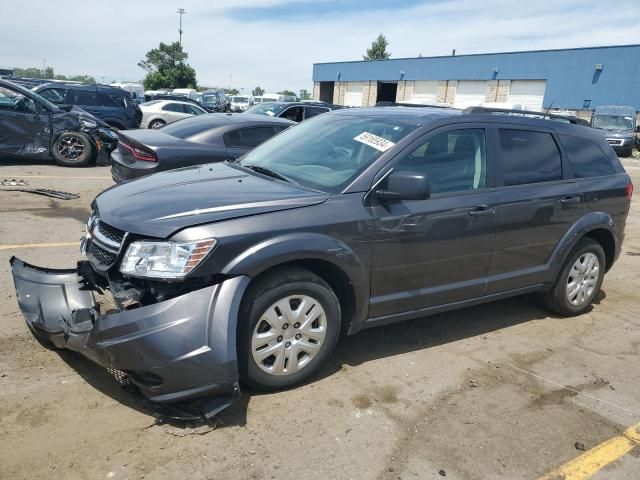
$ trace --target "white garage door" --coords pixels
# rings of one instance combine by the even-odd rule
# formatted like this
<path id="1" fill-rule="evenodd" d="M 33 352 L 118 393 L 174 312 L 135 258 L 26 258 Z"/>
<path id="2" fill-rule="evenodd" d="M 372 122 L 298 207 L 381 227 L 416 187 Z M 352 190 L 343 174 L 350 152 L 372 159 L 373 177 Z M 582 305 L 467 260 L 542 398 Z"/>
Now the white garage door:
<path id="1" fill-rule="evenodd" d="M 466 108 L 472 106 L 481 106 L 485 101 L 485 97 L 487 82 L 485 81 L 458 81 L 454 103 L 454 107 L 459 108 Z"/>
<path id="2" fill-rule="evenodd" d="M 546 86 L 546 80 L 513 80 L 510 84 L 508 99 L 508 103 L 522 105 L 525 110 L 542 111 L 544 95 Z"/>
<path id="3" fill-rule="evenodd" d="M 437 99 L 437 93 L 438 81 L 415 81 L 413 90 L 413 94 L 409 100 L 412 103 L 434 105 L 436 105 Z"/>
<path id="4" fill-rule="evenodd" d="M 344 106 L 361 107 L 363 103 L 363 92 L 364 82 L 348 82 L 346 86 L 345 96 L 344 101 Z"/>

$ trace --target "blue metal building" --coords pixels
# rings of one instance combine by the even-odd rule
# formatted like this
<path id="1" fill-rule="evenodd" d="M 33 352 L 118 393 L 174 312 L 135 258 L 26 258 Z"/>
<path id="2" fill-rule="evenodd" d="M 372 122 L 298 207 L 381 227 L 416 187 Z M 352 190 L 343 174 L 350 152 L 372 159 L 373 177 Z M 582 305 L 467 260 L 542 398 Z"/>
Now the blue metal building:
<path id="1" fill-rule="evenodd" d="M 346 105 L 372 105 L 381 100 L 388 100 L 446 104 L 462 107 L 487 103 L 516 105 L 538 109 L 571 110 L 587 114 L 598 105 L 628 105 L 640 110 L 640 45 L 598 47 L 416 58 L 391 59 L 382 61 L 361 61 L 322 63 L 313 65 L 314 98 Z"/>

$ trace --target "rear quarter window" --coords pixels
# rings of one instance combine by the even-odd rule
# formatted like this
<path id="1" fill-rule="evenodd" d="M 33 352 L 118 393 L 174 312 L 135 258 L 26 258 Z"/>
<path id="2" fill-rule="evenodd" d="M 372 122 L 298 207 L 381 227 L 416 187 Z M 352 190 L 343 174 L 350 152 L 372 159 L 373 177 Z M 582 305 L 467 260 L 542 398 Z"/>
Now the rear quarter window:
<path id="1" fill-rule="evenodd" d="M 568 159 L 575 176 L 579 178 L 584 178 L 611 175 L 616 173 L 616 169 L 612 163 L 609 157 L 597 143 L 589 139 L 585 138 L 568 135 L 560 135 L 560 140 L 567 154 Z"/>
<path id="2" fill-rule="evenodd" d="M 561 180 L 562 176 L 561 157 L 557 144 L 551 134 L 543 132 L 509 129 L 500 129 L 499 133 L 501 149 L 504 186 L 538 183 Z"/>

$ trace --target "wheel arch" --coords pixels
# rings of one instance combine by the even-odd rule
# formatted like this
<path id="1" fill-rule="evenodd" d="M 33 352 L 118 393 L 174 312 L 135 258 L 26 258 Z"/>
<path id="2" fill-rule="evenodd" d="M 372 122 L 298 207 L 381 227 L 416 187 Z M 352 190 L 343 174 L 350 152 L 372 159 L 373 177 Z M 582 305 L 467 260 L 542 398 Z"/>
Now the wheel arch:
<path id="1" fill-rule="evenodd" d="M 303 268 L 319 276 L 331 286 L 339 300 L 348 333 L 352 334 L 359 330 L 368 312 L 369 282 L 367 271 L 358 258 L 345 244 L 330 236 L 319 234 L 292 234 L 268 240 L 248 249 L 225 266 L 221 273 L 228 275 L 246 275 L 252 278 L 252 282 L 283 267 L 292 266 Z"/>
<path id="2" fill-rule="evenodd" d="M 549 272 L 552 274 L 548 280 L 553 282 L 573 249 L 582 238 L 587 237 L 591 238 L 599 242 L 605 251 L 606 259 L 606 265 L 605 272 L 609 270 L 615 260 L 617 251 L 619 247 L 612 217 L 607 213 L 600 211 L 591 211 L 580 218 L 568 231 L 560 241 L 551 255 L 547 264 Z"/>

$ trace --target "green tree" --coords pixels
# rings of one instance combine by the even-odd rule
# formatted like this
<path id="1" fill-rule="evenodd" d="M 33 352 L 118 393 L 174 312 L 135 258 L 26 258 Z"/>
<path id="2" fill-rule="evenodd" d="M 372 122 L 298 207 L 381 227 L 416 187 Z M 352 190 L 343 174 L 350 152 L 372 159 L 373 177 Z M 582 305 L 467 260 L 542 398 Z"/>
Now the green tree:
<path id="1" fill-rule="evenodd" d="M 194 69 L 184 61 L 188 58 L 188 55 L 183 49 L 179 42 L 175 42 L 168 44 L 161 42 L 158 47 L 147 52 L 144 60 L 139 61 L 137 65 L 148 73 L 142 82 L 146 90 L 151 90 L 161 88 L 197 88 L 196 73 Z"/>
<path id="2" fill-rule="evenodd" d="M 280 94 L 278 95 L 296 96 L 295 92 L 288 90 L 284 90 L 276 93 Z"/>
<path id="3" fill-rule="evenodd" d="M 311 99 L 311 96 L 309 92 L 305 89 L 301 89 L 299 92 L 299 96 L 301 100 L 307 100 Z"/>
<path id="4" fill-rule="evenodd" d="M 376 39 L 372 42 L 371 47 L 367 49 L 366 53 L 363 57 L 364 61 L 379 60 L 385 60 L 390 58 L 391 53 L 387 51 L 388 42 L 385 36 L 381 32 Z"/>
<path id="5" fill-rule="evenodd" d="M 236 95 L 239 93 L 239 90 L 235 88 L 230 88 L 232 89 L 224 89 L 224 93 L 227 95 L 235 96 Z"/>
<path id="6" fill-rule="evenodd" d="M 67 78 L 67 80 L 74 81 L 78 81 L 83 83 L 84 84 L 96 84 L 96 81 L 94 77 L 87 75 L 74 75 L 76 76 L 71 76 Z"/>
<path id="7" fill-rule="evenodd" d="M 259 86 L 256 86 L 252 91 L 252 95 L 255 96 L 262 96 L 265 92 L 266 91 Z"/>

